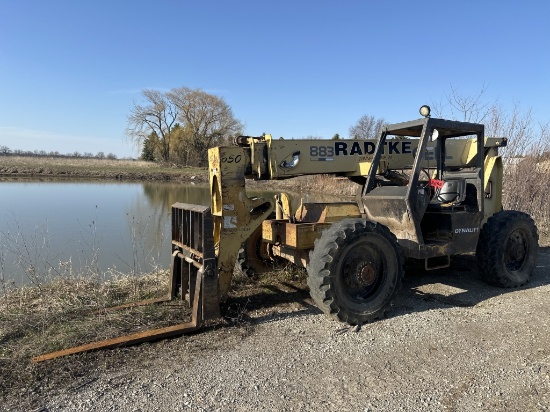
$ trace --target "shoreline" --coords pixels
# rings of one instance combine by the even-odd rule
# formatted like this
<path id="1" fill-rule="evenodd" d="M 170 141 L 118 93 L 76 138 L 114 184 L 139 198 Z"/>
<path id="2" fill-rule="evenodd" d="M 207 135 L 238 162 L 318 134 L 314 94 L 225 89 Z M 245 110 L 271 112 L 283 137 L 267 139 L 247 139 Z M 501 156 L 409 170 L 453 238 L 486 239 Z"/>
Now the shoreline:
<path id="1" fill-rule="evenodd" d="M 163 171 L 125 171 L 93 170 L 53 170 L 45 168 L 19 169 L 9 170 L 13 168 L 0 168 L 0 181 L 8 180 L 27 179 L 93 179 L 123 181 L 137 181 L 192 182 L 208 182 L 208 175 L 206 170 L 202 171 L 182 171 L 167 172 Z"/>

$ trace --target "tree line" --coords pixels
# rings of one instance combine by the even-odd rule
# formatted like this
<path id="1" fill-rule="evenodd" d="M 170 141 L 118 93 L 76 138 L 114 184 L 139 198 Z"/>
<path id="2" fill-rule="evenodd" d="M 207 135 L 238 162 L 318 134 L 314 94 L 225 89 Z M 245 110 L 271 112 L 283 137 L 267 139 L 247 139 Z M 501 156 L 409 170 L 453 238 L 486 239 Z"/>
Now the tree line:
<path id="1" fill-rule="evenodd" d="M 81 153 L 77 151 L 71 153 L 61 154 L 60 152 L 56 151 L 35 150 L 33 151 L 28 150 L 26 151 L 18 149 L 13 150 L 6 146 L 0 144 L 0 156 L 12 156 L 35 157 L 39 157 L 74 158 L 97 159 L 117 160 L 117 155 L 113 153 L 106 154 L 101 151 L 95 154 L 88 152 Z"/>

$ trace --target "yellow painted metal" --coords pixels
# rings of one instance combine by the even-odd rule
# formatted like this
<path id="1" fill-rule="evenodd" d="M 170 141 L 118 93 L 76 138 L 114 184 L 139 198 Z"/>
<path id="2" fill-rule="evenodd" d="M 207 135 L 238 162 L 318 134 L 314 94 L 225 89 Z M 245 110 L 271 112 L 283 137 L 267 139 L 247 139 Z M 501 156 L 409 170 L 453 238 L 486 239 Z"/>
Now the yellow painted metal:
<path id="1" fill-rule="evenodd" d="M 211 206 L 214 223 L 214 240 L 218 262 L 220 300 L 224 301 L 227 297 L 230 286 L 237 255 L 242 243 L 248 239 L 253 231 L 261 225 L 274 209 L 274 202 L 268 199 L 260 198 L 249 198 L 246 193 L 245 184 L 245 172 L 251 163 L 250 152 L 241 147 L 216 147 L 209 150 L 210 185 L 211 191 Z"/>
<path id="2" fill-rule="evenodd" d="M 299 267 L 306 268 L 307 264 L 309 260 L 309 249 L 297 249 L 289 247 L 285 245 L 273 245 L 272 247 L 274 255 L 278 257 L 288 261 L 298 266 Z"/>
<path id="3" fill-rule="evenodd" d="M 295 214 L 296 223 L 280 219 L 263 221 L 262 226 L 262 237 L 264 241 L 273 244 L 280 244 L 295 249 L 312 249 L 314 245 L 314 241 L 320 236 L 322 231 L 330 227 L 333 222 L 341 220 L 345 218 L 361 217 L 357 203 L 347 202 L 340 203 L 309 203 L 301 204 Z"/>
<path id="4" fill-rule="evenodd" d="M 485 173 L 484 178 L 484 216 L 483 223 L 485 223 L 489 217 L 503 209 L 502 200 L 503 170 L 503 165 L 502 158 L 497 155 L 492 156 L 486 156 L 484 164 Z"/>
<path id="5" fill-rule="evenodd" d="M 469 165 L 473 163 L 477 154 L 477 139 L 459 139 L 452 141 L 446 141 L 446 147 L 453 143 L 459 146 L 461 151 L 460 158 L 460 163 L 463 165 Z"/>
<path id="6" fill-rule="evenodd" d="M 309 249 L 313 248 L 314 242 L 320 235 L 323 230 L 330 227 L 331 223 L 291 223 L 287 221 L 273 220 L 267 220 L 262 223 L 262 237 L 264 241 L 274 244 L 281 244 L 296 249 Z"/>
<path id="7" fill-rule="evenodd" d="M 276 202 L 276 219 L 280 220 L 283 219 L 290 219 L 292 214 L 291 207 L 291 201 L 289 195 L 286 193 L 280 193 L 275 196 Z"/>
<path id="8" fill-rule="evenodd" d="M 264 152 L 268 144 L 264 142 L 257 142 L 253 147 L 251 151 L 251 158 L 252 172 L 256 178 L 260 178 L 268 174 L 268 166 L 264 159 Z"/>
<path id="9" fill-rule="evenodd" d="M 325 173 L 350 177 L 367 175 L 372 161 L 376 140 L 296 140 L 274 139 L 268 134 L 260 138 L 248 138 L 248 142 L 252 156 L 252 170 L 254 178 L 259 179 L 259 169 L 265 179 L 284 179 L 302 175 Z M 390 169 L 397 170 L 411 168 L 420 139 L 414 138 L 409 139 L 387 139 L 385 152 L 382 156 L 378 172 Z M 470 139 L 454 139 L 446 141 L 446 166 L 451 167 L 467 167 L 474 166 L 476 151 L 476 138 Z M 437 142 L 430 142 L 422 161 L 422 167 L 435 166 L 435 159 L 433 149 Z M 501 144 L 502 139 L 488 137 L 485 141 L 485 148 L 497 147 Z M 268 155 L 261 158 L 261 153 Z"/>

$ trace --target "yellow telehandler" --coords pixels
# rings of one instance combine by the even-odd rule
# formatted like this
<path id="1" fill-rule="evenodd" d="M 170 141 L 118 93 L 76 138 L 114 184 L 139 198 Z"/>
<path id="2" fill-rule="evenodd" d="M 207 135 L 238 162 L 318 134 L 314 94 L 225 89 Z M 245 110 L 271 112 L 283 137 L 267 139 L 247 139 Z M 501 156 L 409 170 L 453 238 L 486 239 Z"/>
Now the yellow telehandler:
<path id="1" fill-rule="evenodd" d="M 485 138 L 483 124 L 431 118 L 428 106 L 421 106 L 421 119 L 384 126 L 375 140 L 295 140 L 273 139 L 269 134 L 258 137 L 240 136 L 232 147 L 216 147 L 209 150 L 209 165 L 211 206 L 202 206 L 177 203 L 172 206 L 172 253 L 170 299 L 179 294 L 188 300 L 192 309 L 192 321 L 188 323 L 95 343 L 36 357 L 36 361 L 97 348 L 110 347 L 156 339 L 198 329 L 203 321 L 220 317 L 220 303 L 227 299 L 236 263 L 244 270 L 260 273 L 269 269 L 272 263 L 282 260 L 307 268 L 310 293 L 317 306 L 328 315 L 351 325 L 359 325 L 382 317 L 394 298 L 401 284 L 404 259 L 422 261 L 427 270 L 448 267 L 451 255 L 476 253 L 480 275 L 489 283 L 502 287 L 519 287 L 527 282 L 536 263 L 538 248 L 538 232 L 533 220 L 523 212 L 502 209 L 503 163 L 498 149 L 506 145 L 506 138 Z M 326 203 L 302 203 L 293 211 L 288 196 L 281 194 L 272 199 L 248 197 L 244 180 L 278 180 L 313 174 L 326 174 L 345 177 L 358 184 L 356 202 Z"/>

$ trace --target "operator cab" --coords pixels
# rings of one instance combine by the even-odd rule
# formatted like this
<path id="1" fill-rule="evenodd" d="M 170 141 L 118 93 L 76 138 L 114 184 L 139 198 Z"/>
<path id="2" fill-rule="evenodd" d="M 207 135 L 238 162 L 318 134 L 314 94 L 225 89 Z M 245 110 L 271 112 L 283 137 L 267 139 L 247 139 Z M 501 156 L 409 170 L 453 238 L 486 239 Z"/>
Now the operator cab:
<path id="1" fill-rule="evenodd" d="M 469 228 L 480 228 L 483 214 L 484 144 L 484 126 L 480 124 L 431 118 L 429 106 L 423 106 L 419 112 L 425 117 L 417 120 L 386 126 L 379 134 L 371 166 L 361 196 L 363 211 L 367 218 L 385 224 L 397 236 L 406 256 L 422 259 L 427 259 L 437 256 L 461 253 L 470 249 L 472 243 L 476 243 L 480 231 Z M 391 170 L 391 159 L 382 152 L 388 136 L 400 139 L 410 139 L 416 147 L 412 157 L 412 164 L 402 185 L 381 184 L 377 171 L 382 161 Z M 385 174 L 389 176 L 395 171 L 387 170 Z"/>

